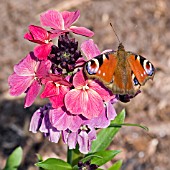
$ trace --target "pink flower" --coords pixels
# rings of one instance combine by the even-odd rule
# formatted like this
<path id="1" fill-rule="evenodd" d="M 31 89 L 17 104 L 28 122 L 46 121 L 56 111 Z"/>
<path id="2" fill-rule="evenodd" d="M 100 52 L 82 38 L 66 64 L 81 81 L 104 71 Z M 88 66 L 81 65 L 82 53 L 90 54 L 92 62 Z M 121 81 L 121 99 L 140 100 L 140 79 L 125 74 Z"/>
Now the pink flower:
<path id="1" fill-rule="evenodd" d="M 80 115 L 74 115 L 67 111 L 65 107 L 59 107 L 56 109 L 51 109 L 49 113 L 49 118 L 52 125 L 54 127 L 59 130 L 65 130 L 69 129 L 69 130 L 74 132 L 78 131 L 78 130 L 80 127 L 87 119 Z"/>
<path id="2" fill-rule="evenodd" d="M 62 135 L 64 143 L 68 144 L 69 149 L 75 149 L 76 147 L 77 142 L 79 145 L 79 149 L 81 153 L 86 154 L 90 151 L 91 147 L 91 145 L 92 141 L 96 139 L 96 130 L 94 128 L 90 127 L 89 127 L 86 125 L 82 125 L 78 131 L 76 132 L 70 132 L 69 130 L 63 131 L 62 130 Z"/>
<path id="3" fill-rule="evenodd" d="M 81 120 L 81 121 L 76 119 L 74 120 L 69 118 L 69 116 L 66 117 L 65 116 L 56 116 L 57 112 L 53 113 L 53 115 L 52 117 L 50 113 L 50 120 L 54 120 L 52 121 L 57 122 L 56 125 L 58 126 L 54 126 L 53 122 L 52 125 L 57 129 L 59 126 L 64 125 L 69 128 L 67 129 L 62 128 L 62 136 L 64 143 L 68 144 L 69 149 L 75 149 L 77 143 L 79 144 L 79 148 L 80 152 L 86 154 L 90 151 L 91 147 L 91 142 L 96 139 L 96 132 L 95 128 L 105 128 L 109 126 L 110 122 L 110 120 L 112 120 L 116 117 L 116 113 L 112 105 L 111 104 L 116 100 L 115 98 L 112 102 L 106 103 L 105 108 L 101 114 L 97 117 L 95 117 L 89 120 Z M 70 122 L 67 120 L 70 120 L 73 125 L 77 127 L 73 130 L 77 130 L 76 131 L 72 131 L 66 122 Z M 62 113 L 59 114 L 62 115 Z M 79 117 L 79 115 L 76 116 Z M 76 122 L 76 126 L 75 123 L 74 122 Z M 71 115 L 70 116 L 74 116 L 72 115 Z"/>
<path id="4" fill-rule="evenodd" d="M 42 94 L 41 93 L 41 98 L 45 98 L 45 97 L 49 98 L 50 102 L 51 100 L 52 106 L 53 108 L 57 108 L 63 106 L 64 104 L 64 99 L 65 95 L 69 90 L 69 86 L 67 86 L 70 85 L 68 82 L 67 84 L 69 84 L 67 85 L 63 85 L 66 84 L 66 80 L 65 79 L 65 83 L 64 80 L 60 80 L 58 81 L 49 81 L 45 84 L 45 88 Z"/>
<path id="5" fill-rule="evenodd" d="M 106 102 L 105 105 L 105 109 L 99 116 L 92 119 L 88 120 L 85 122 L 86 124 L 87 125 L 92 128 L 92 127 L 99 128 L 105 128 L 109 126 L 110 125 L 110 121 L 115 119 L 116 115 L 117 115 L 115 110 L 111 102 Z"/>
<path id="6" fill-rule="evenodd" d="M 118 100 L 117 95 L 113 95 L 116 97 L 114 98 L 112 98 L 109 102 L 105 102 L 106 110 L 106 117 L 110 120 L 114 120 L 117 115 L 114 106 L 113 108 L 113 104 L 115 104 Z"/>
<path id="7" fill-rule="evenodd" d="M 110 120 L 112 120 L 116 117 L 116 113 L 114 107 L 113 107 L 111 102 L 107 102 L 109 103 L 106 103 L 103 111 L 98 117 L 95 117 L 89 120 L 81 115 L 74 115 L 67 111 L 65 107 L 59 107 L 56 109 L 51 109 L 49 112 L 49 118 L 52 125 L 54 127 L 59 130 L 65 130 L 69 129 L 70 131 L 75 132 L 79 130 L 82 125 L 88 125 L 89 127 L 100 128 L 105 128 L 110 125 Z"/>
<path id="8" fill-rule="evenodd" d="M 38 109 L 33 115 L 31 119 L 31 121 L 29 129 L 31 131 L 36 134 L 39 129 L 42 133 L 44 133 L 45 136 L 48 137 L 51 142 L 53 142 L 57 143 L 59 140 L 61 132 L 51 125 L 51 123 L 49 119 L 49 110 L 51 109 L 51 105 L 49 104 L 48 104 L 43 107 Z"/>
<path id="9" fill-rule="evenodd" d="M 34 53 L 37 58 L 41 60 L 47 60 L 47 56 L 50 54 L 51 50 L 51 46 L 53 45 L 52 40 L 56 35 L 50 33 L 43 28 L 38 26 L 30 25 L 29 28 L 29 32 L 24 35 L 24 38 L 32 42 L 39 44 L 40 45 L 37 45 L 34 49 Z"/>
<path id="10" fill-rule="evenodd" d="M 38 94 L 40 90 L 41 84 L 42 79 L 48 75 L 51 66 L 51 62 L 49 61 L 38 61 L 36 57 L 35 57 L 33 53 L 30 53 L 18 64 L 14 66 L 14 73 L 10 76 L 9 77 L 8 81 L 10 88 L 10 94 L 14 96 L 17 96 L 24 92 L 26 92 L 25 102 L 24 107 L 28 107 L 31 106 Z"/>
<path id="11" fill-rule="evenodd" d="M 103 99 L 107 97 L 108 95 L 110 96 L 108 92 L 97 83 L 91 80 L 85 80 L 81 69 L 81 71 L 77 72 L 73 78 L 73 84 L 75 88 L 75 89 L 70 90 L 65 96 L 65 105 L 67 110 L 71 113 L 77 115 L 81 114 L 85 117 L 89 119 L 94 118 L 92 117 L 97 117 L 103 112 L 104 108 Z M 96 91 L 97 89 L 97 93 Z"/>
<path id="12" fill-rule="evenodd" d="M 42 108 L 40 108 L 33 114 L 30 125 L 30 129 L 33 133 L 37 133 L 38 129 L 39 130 L 45 134 L 45 136 L 49 137 L 49 140 L 53 142 L 58 143 L 60 136 L 61 132 L 62 134 L 62 138 L 64 142 L 64 143 L 68 144 L 69 149 L 74 149 L 76 148 L 76 144 L 79 144 L 79 148 L 80 152 L 85 154 L 89 152 L 91 148 L 91 142 L 96 139 L 96 132 L 95 128 L 105 128 L 110 124 L 110 120 L 114 119 L 116 115 L 116 113 L 113 107 L 107 105 L 106 103 L 105 108 L 105 109 L 99 117 L 96 117 L 90 120 L 89 120 L 85 118 L 81 115 L 73 115 L 69 112 L 67 111 L 65 107 L 58 107 L 57 109 L 53 109 L 49 103 Z"/>
<path id="13" fill-rule="evenodd" d="M 89 40 L 84 41 L 81 45 L 81 49 L 87 58 L 87 60 L 89 60 L 101 54 L 101 53 L 99 49 L 95 43 L 94 45 L 94 41 L 91 39 Z"/>
<path id="14" fill-rule="evenodd" d="M 81 27 L 71 26 L 73 23 L 77 21 L 80 16 L 80 11 L 78 10 L 74 12 L 67 12 L 69 11 L 60 12 L 53 10 L 48 10 L 48 11 L 42 14 L 41 13 L 40 20 L 42 25 L 45 26 L 51 27 L 53 30 L 51 32 L 59 35 L 64 33 L 67 32 L 74 32 L 72 33 L 83 35 L 88 37 L 92 37 L 94 34 L 93 32 L 88 29 L 84 27 Z"/>

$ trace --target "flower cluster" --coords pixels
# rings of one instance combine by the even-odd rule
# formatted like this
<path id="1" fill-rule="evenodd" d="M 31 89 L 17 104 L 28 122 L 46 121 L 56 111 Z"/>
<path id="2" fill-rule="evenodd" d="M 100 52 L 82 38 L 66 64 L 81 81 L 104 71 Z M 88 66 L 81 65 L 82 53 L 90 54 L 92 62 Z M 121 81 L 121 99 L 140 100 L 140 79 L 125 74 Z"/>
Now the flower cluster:
<path id="1" fill-rule="evenodd" d="M 88 37 L 92 37 L 94 33 L 87 28 L 72 26 L 72 25 L 80 16 L 80 11 L 70 12 L 66 11 L 62 12 L 58 12 L 53 10 L 49 10 L 40 16 L 41 26 L 29 25 L 29 32 L 25 34 L 24 38 L 37 44 L 32 52 L 29 53 L 24 59 L 14 66 L 14 73 L 10 75 L 8 80 L 10 88 L 10 94 L 16 96 L 20 95 L 22 93 L 26 93 L 24 107 L 28 107 L 32 105 L 41 90 L 40 98 L 47 98 L 51 102 L 40 108 L 33 114 L 30 125 L 30 131 L 35 133 L 39 130 L 51 141 L 57 143 L 61 136 L 65 144 L 68 144 L 69 149 L 74 149 L 78 143 L 80 152 L 85 153 L 89 152 L 92 141 L 96 139 L 96 128 L 105 128 L 109 126 L 111 120 L 115 119 L 116 113 L 112 105 L 117 101 L 116 96 L 112 94 L 109 90 L 104 87 L 97 81 L 87 79 L 84 74 L 82 68 L 84 63 L 88 60 L 100 54 L 100 51 L 94 43 L 92 39 L 84 41 L 80 46 L 81 52 L 78 49 L 78 43 L 74 38 L 70 38 L 69 34 L 70 32 Z M 53 44 L 52 40 L 58 37 L 58 45 Z M 43 27 L 49 27 L 49 30 L 48 30 Z"/>

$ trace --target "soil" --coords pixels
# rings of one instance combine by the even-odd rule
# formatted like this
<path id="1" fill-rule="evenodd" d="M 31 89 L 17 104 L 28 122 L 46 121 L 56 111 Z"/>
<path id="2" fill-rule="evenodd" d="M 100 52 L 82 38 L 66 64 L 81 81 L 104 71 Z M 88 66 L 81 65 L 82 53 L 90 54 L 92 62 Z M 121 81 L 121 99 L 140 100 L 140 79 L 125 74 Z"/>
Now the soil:
<path id="1" fill-rule="evenodd" d="M 126 110 L 126 123 L 139 123 L 147 126 L 150 129 L 148 133 L 141 129 L 134 127 L 123 127 L 116 136 L 109 148 L 123 151 L 114 158 L 113 162 L 108 163 L 103 169 L 107 169 L 111 164 L 117 160 L 122 159 L 123 163 L 122 170 L 166 170 L 170 169 L 170 161 L 169 157 L 170 151 L 170 73 L 170 0 L 118 0 L 48 0 L 44 1 L 40 0 L 15 0 L 1 0 L 0 7 L 1 14 L 0 21 L 1 25 L 0 30 L 1 37 L 0 42 L 0 128 L 0 168 L 4 167 L 7 157 L 17 146 L 21 145 L 24 151 L 24 156 L 20 170 L 34 170 L 38 169 L 33 165 L 37 160 L 35 153 L 40 153 L 44 159 L 51 157 L 59 157 L 66 160 L 66 148 L 68 147 L 61 142 L 58 144 L 51 143 L 40 133 L 34 134 L 29 131 L 29 122 L 34 111 L 43 104 L 41 100 L 37 100 L 31 108 L 23 109 L 24 96 L 15 97 L 11 97 L 8 92 L 7 78 L 13 71 L 13 66 L 21 60 L 29 51 L 33 50 L 34 44 L 24 40 L 23 36 L 30 24 L 40 25 L 39 18 L 39 14 L 49 9 L 54 9 L 60 11 L 66 10 L 73 11 L 78 9 L 82 12 L 79 20 L 75 25 L 80 26 L 84 26 L 93 30 L 95 34 L 93 38 L 95 42 L 101 50 L 110 49 L 117 50 L 118 41 L 109 24 L 111 22 L 126 50 L 138 53 L 145 57 L 152 62 L 156 69 L 156 73 L 153 81 L 148 81 L 146 85 L 142 88 L 142 93 L 137 96 L 128 103 L 124 104 L 120 102 L 115 105 L 118 114 L 124 107 Z M 87 38 L 79 36 L 75 36 L 79 44 Z"/>

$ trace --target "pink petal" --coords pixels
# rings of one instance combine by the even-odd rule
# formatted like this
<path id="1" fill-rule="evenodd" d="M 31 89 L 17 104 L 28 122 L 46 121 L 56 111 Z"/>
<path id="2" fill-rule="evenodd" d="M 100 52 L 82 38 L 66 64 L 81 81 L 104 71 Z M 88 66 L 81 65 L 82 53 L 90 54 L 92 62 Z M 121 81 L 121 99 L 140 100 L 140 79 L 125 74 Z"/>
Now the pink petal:
<path id="1" fill-rule="evenodd" d="M 64 110 L 60 107 L 56 109 L 51 109 L 49 113 L 49 118 L 52 125 L 54 127 L 59 130 L 66 130 L 68 128 L 69 122 L 67 118 L 68 118 L 66 111 L 65 113 Z"/>
<path id="2" fill-rule="evenodd" d="M 77 132 L 73 132 L 69 134 L 68 139 L 68 143 L 69 149 L 75 149 L 76 148 L 78 133 Z"/>
<path id="3" fill-rule="evenodd" d="M 70 87 L 73 85 L 66 80 L 62 79 L 63 80 L 59 80 L 55 82 L 58 83 L 58 84 Z"/>
<path id="4" fill-rule="evenodd" d="M 50 71 L 51 65 L 52 64 L 51 61 L 47 60 L 45 61 L 40 61 L 36 71 L 36 76 L 41 79 L 42 78 L 44 78 L 48 76 Z"/>
<path id="5" fill-rule="evenodd" d="M 42 120 L 41 115 L 42 114 L 40 109 L 38 109 L 33 115 L 31 119 L 29 130 L 30 131 L 34 132 L 32 133 L 37 133 L 38 130 Z"/>
<path id="6" fill-rule="evenodd" d="M 75 115 L 71 115 L 70 113 L 66 111 L 65 107 L 58 107 L 60 108 L 50 110 L 49 114 L 51 125 L 52 123 L 52 126 L 59 130 L 64 130 L 68 129 L 72 131 L 72 132 L 76 132 L 79 129 L 83 122 L 83 119 L 79 116 Z"/>
<path id="7" fill-rule="evenodd" d="M 79 135 L 78 134 L 78 139 L 79 149 L 81 153 L 86 154 L 89 152 L 90 148 L 88 136 L 89 135 L 85 132 L 87 131 L 81 131 Z"/>
<path id="8" fill-rule="evenodd" d="M 60 75 L 58 75 L 50 73 L 50 75 L 49 73 L 47 77 L 46 78 L 47 82 L 46 83 L 49 81 L 57 82 L 63 80 L 63 77 Z"/>
<path id="9" fill-rule="evenodd" d="M 41 86 L 38 82 L 39 81 L 34 81 L 30 87 L 26 95 L 25 100 L 24 106 L 25 108 L 31 106 L 38 94 L 40 90 Z"/>
<path id="10" fill-rule="evenodd" d="M 16 65 L 14 67 L 14 72 L 20 76 L 34 76 L 35 74 L 35 70 L 36 70 L 35 68 L 37 67 L 38 63 L 36 59 L 36 58 L 32 52 L 29 54 L 22 60 Z"/>
<path id="11" fill-rule="evenodd" d="M 24 35 L 24 38 L 30 41 L 33 41 L 34 39 L 32 35 L 33 34 L 27 33 Z"/>
<path id="12" fill-rule="evenodd" d="M 76 62 L 75 68 L 76 67 L 80 67 L 84 66 L 84 65 L 86 61 L 82 56 L 81 58 L 79 58 Z"/>
<path id="13" fill-rule="evenodd" d="M 47 60 L 48 55 L 50 54 L 51 50 L 52 43 L 47 43 L 49 44 L 44 44 L 36 46 L 34 49 L 34 53 L 37 58 L 41 60 Z"/>
<path id="14" fill-rule="evenodd" d="M 31 85 L 34 80 L 34 77 L 26 76 L 19 76 L 15 73 L 13 73 L 13 74 L 9 76 L 8 81 L 10 88 L 10 95 L 17 96 L 26 91 L 29 86 Z"/>
<path id="15" fill-rule="evenodd" d="M 32 35 L 34 40 L 36 41 L 40 41 L 41 43 L 45 43 L 45 40 L 49 40 L 49 33 L 43 28 L 38 26 L 30 25 L 29 28 L 29 30 L 31 34 Z M 26 38 L 27 38 L 28 35 L 27 34 L 23 37 Z"/>
<path id="16" fill-rule="evenodd" d="M 66 131 L 61 131 L 62 135 L 63 142 L 66 144 L 67 144 L 67 140 L 70 133 L 69 134 L 69 130 L 64 130 Z"/>
<path id="17" fill-rule="evenodd" d="M 107 102 L 114 98 L 115 98 L 115 94 L 114 96 L 111 91 L 104 87 L 103 85 L 96 82 L 92 80 L 88 80 L 88 86 L 98 93 L 104 101 L 108 101 Z"/>
<path id="18" fill-rule="evenodd" d="M 50 33 L 54 34 L 58 36 L 60 36 L 60 35 L 65 33 L 68 32 L 69 32 L 69 30 L 55 29 L 54 30 L 50 30 Z"/>
<path id="19" fill-rule="evenodd" d="M 82 91 L 80 90 L 74 89 L 70 91 L 65 95 L 65 101 L 64 99 L 65 105 L 67 110 L 70 111 L 71 114 L 77 114 L 77 115 L 81 114 L 83 109 L 82 108 L 86 106 L 81 106 L 81 100 L 80 102 L 81 98 L 80 98 Z"/>
<path id="20" fill-rule="evenodd" d="M 69 112 L 68 113 L 64 107 L 60 108 L 62 107 L 55 109 L 52 110 L 51 109 L 49 114 L 51 123 L 56 129 L 60 130 L 64 130 L 68 129 L 72 131 L 72 132 L 76 132 L 80 127 L 83 122 L 83 119 L 79 116 L 75 115 L 71 115 Z"/>
<path id="21" fill-rule="evenodd" d="M 99 116 L 87 121 L 86 124 L 88 124 L 89 127 L 94 128 L 105 128 L 109 126 L 110 122 L 111 121 L 107 118 L 106 113 L 106 112 L 104 109 L 103 111 Z"/>
<path id="22" fill-rule="evenodd" d="M 42 82 L 40 83 L 44 84 L 48 83 L 50 80 L 50 82 L 54 82 L 58 84 L 70 87 L 73 85 L 70 83 L 69 84 L 69 80 L 70 79 L 66 80 L 68 78 L 64 79 L 65 78 L 61 75 L 58 75 L 50 73 L 51 74 L 49 74 L 45 77 L 44 78 Z"/>
<path id="23" fill-rule="evenodd" d="M 84 112 L 83 116 L 88 117 L 86 118 L 90 119 L 94 117 L 97 117 L 102 113 L 104 108 L 102 99 L 101 98 L 99 94 L 95 91 L 91 89 L 90 89 L 86 91 L 88 92 L 88 97 L 87 108 L 89 110 L 84 110 Z"/>
<path id="24" fill-rule="evenodd" d="M 91 39 L 89 40 L 84 41 L 81 45 L 81 49 L 87 58 L 89 60 L 96 56 L 100 55 L 100 51 L 97 46 L 98 45 L 94 44 L 93 40 Z"/>
<path id="25" fill-rule="evenodd" d="M 64 98 L 66 93 L 67 93 L 69 89 L 67 86 L 63 86 L 61 85 L 57 88 L 59 88 L 59 93 L 55 95 L 50 97 L 49 100 L 51 101 L 53 108 L 57 108 L 63 106 L 64 104 Z"/>
<path id="26" fill-rule="evenodd" d="M 80 16 L 80 11 L 78 10 L 74 12 L 65 11 L 61 13 L 64 20 L 65 29 L 69 28 Z"/>
<path id="27" fill-rule="evenodd" d="M 75 115 L 71 115 L 68 111 L 66 111 L 65 107 L 58 107 L 60 108 L 50 110 L 49 114 L 51 125 L 52 123 L 52 126 L 59 130 L 64 130 L 68 129 L 72 131 L 73 132 L 79 131 L 78 130 L 83 123 L 84 120 L 79 116 Z"/>
<path id="28" fill-rule="evenodd" d="M 41 95 L 41 98 L 50 97 L 57 95 L 59 95 L 59 86 L 58 88 L 54 82 L 47 82 L 45 86 L 45 88 Z"/>
<path id="29" fill-rule="evenodd" d="M 49 35 L 49 39 L 53 39 L 59 36 L 58 34 L 52 33 L 50 31 Z"/>
<path id="30" fill-rule="evenodd" d="M 94 128 L 90 128 L 90 132 L 88 134 L 89 141 L 90 143 L 90 147 L 91 145 L 91 141 L 96 139 L 97 137 L 96 133 L 96 129 Z"/>
<path id="31" fill-rule="evenodd" d="M 81 27 L 71 26 L 70 29 L 73 33 L 81 35 L 88 37 L 92 37 L 94 34 L 92 31 L 84 27 Z"/>
<path id="32" fill-rule="evenodd" d="M 74 87 L 80 88 L 79 87 L 81 88 L 86 85 L 86 82 L 84 77 L 83 74 L 82 70 L 81 70 L 75 74 L 73 78 L 73 83 Z"/>
<path id="33" fill-rule="evenodd" d="M 58 143 L 58 142 L 60 138 L 61 132 L 55 129 L 49 129 L 49 141 L 56 143 Z"/>
<path id="34" fill-rule="evenodd" d="M 64 96 L 66 95 L 61 94 L 60 95 L 56 95 L 49 98 L 49 99 L 51 103 L 53 108 L 55 108 L 62 107 L 64 104 Z"/>
<path id="35" fill-rule="evenodd" d="M 78 115 L 81 114 L 85 117 L 89 119 L 96 117 L 100 115 L 104 108 L 102 100 L 98 93 L 93 90 L 89 89 L 84 91 L 85 90 L 80 90 L 74 89 L 70 91 L 65 95 L 65 105 L 68 111 L 70 111 L 70 113 Z"/>
<path id="36" fill-rule="evenodd" d="M 49 10 L 44 13 L 40 15 L 40 19 L 41 23 L 43 26 L 47 26 L 55 29 L 60 29 L 60 30 L 64 29 L 64 21 L 62 16 L 61 13 L 54 10 Z"/>
<path id="37" fill-rule="evenodd" d="M 48 114 L 45 114 L 43 118 L 42 117 L 42 122 L 40 128 L 39 127 L 40 132 L 47 133 L 49 133 L 49 125 L 48 118 Z"/>
<path id="38" fill-rule="evenodd" d="M 77 115 L 69 115 L 70 119 L 67 119 L 71 121 L 70 122 L 68 129 L 72 131 L 73 132 L 79 131 L 77 130 L 80 129 L 81 126 L 86 119 L 84 117 Z"/>
<path id="39" fill-rule="evenodd" d="M 107 110 L 106 114 L 108 119 L 110 120 L 114 120 L 117 115 L 112 103 L 111 102 L 107 102 L 109 103 L 106 103 L 106 112 Z"/>

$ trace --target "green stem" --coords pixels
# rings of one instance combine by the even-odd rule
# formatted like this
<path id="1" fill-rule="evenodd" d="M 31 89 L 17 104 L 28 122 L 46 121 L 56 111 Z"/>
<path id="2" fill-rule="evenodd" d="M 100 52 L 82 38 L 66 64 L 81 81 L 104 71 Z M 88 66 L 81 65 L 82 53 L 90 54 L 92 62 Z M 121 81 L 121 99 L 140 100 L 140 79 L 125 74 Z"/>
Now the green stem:
<path id="1" fill-rule="evenodd" d="M 109 127 L 116 127 L 121 128 L 123 126 L 134 126 L 139 127 L 147 131 L 149 131 L 148 127 L 138 124 L 124 123 L 120 124 L 116 124 L 112 123 Z"/>
<path id="2" fill-rule="evenodd" d="M 67 164 L 68 162 L 71 166 L 72 164 L 72 150 L 68 148 L 67 151 Z"/>

